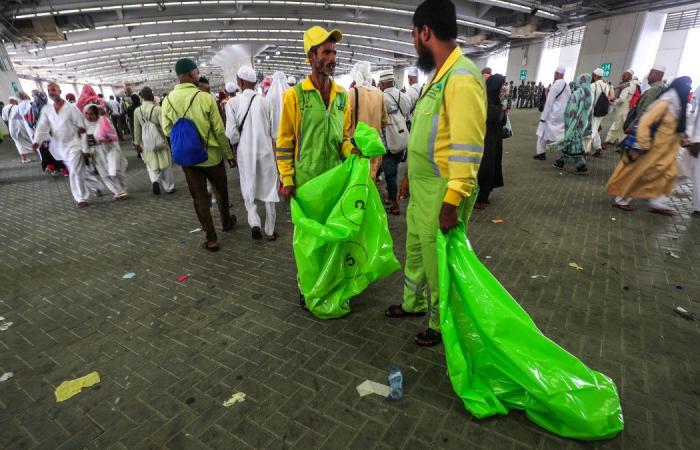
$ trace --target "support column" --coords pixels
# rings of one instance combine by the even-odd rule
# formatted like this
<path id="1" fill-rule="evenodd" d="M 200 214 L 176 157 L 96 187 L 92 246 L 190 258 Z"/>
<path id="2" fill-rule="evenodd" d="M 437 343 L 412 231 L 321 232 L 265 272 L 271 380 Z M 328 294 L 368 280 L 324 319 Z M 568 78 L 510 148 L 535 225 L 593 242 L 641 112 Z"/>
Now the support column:
<path id="1" fill-rule="evenodd" d="M 395 81 L 395 87 L 400 90 L 404 85 L 406 68 L 395 68 L 397 67 L 393 68 L 393 69 Z"/>
<path id="2" fill-rule="evenodd" d="M 613 81 L 619 80 L 624 71 L 631 68 L 640 79 L 648 73 L 654 63 L 660 45 L 666 18 L 666 13 L 650 12 L 638 12 L 589 22 L 586 27 L 577 66 L 578 73 L 591 73 L 595 68 L 607 63 L 613 64 L 609 78 Z"/>
<path id="3" fill-rule="evenodd" d="M 514 84 L 520 85 L 520 70 L 527 70 L 526 82 L 536 81 L 537 74 L 545 43 L 541 42 L 523 46 L 515 47 L 511 46 L 509 51 L 506 75 L 506 79 L 514 81 Z"/>
<path id="4" fill-rule="evenodd" d="M 13 96 L 17 97 L 22 88 L 14 68 L 4 45 L 0 44 L 0 100 L 7 104 L 9 96 Z M 0 127 L 2 127 L 4 135 L 10 135 L 5 124 L 0 121 Z"/>
<path id="5" fill-rule="evenodd" d="M 688 36 L 689 29 L 680 30 L 665 32 L 662 37 L 656 57 L 655 64 L 661 65 L 666 67 L 665 78 L 671 80 L 677 78 L 681 60 Z"/>

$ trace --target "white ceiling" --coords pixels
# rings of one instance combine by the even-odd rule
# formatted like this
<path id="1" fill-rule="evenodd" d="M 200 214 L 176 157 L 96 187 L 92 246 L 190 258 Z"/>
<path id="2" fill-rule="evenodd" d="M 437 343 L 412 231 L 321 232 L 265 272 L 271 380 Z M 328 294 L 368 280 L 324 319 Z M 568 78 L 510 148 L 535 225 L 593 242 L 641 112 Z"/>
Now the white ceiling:
<path id="1" fill-rule="evenodd" d="M 414 56 L 411 34 L 411 17 L 420 0 L 375 1 L 363 0 L 345 3 L 333 1 L 239 0 L 205 0 L 145 2 L 130 0 L 77 1 L 73 0 L 0 0 L 0 30 L 18 74 L 68 82 L 73 81 L 120 85 L 126 83 L 167 84 L 174 79 L 173 69 L 175 61 L 183 56 L 195 59 L 214 85 L 221 82 L 222 70 L 212 62 L 212 57 L 230 44 L 248 44 L 254 47 L 266 46 L 266 50 L 255 58 L 256 69 L 268 73 L 276 69 L 298 76 L 309 71 L 303 57 L 302 32 L 311 25 L 340 28 L 345 36 L 338 48 L 339 73 L 346 73 L 357 60 L 369 60 L 378 69 L 411 64 Z M 466 53 L 485 51 L 501 46 L 510 40 L 511 29 L 504 17 L 520 14 L 520 20 L 532 11 L 533 6 L 551 2 L 487 0 L 463 1 L 457 0 L 460 41 Z M 559 8 L 540 6 L 535 15 L 541 24 L 556 24 L 581 22 L 581 18 Z M 483 34 L 476 46 L 465 45 L 464 37 Z M 665 0 L 665 4 L 683 1 Z"/>

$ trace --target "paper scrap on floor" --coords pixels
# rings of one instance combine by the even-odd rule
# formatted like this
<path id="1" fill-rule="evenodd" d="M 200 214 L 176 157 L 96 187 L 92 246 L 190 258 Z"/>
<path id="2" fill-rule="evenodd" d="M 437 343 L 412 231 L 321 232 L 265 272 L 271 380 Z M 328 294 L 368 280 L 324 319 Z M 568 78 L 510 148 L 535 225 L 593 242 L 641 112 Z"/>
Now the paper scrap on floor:
<path id="1" fill-rule="evenodd" d="M 382 384 L 370 380 L 366 380 L 356 387 L 358 394 L 362 397 L 371 394 L 375 394 L 379 395 L 383 397 L 388 397 L 390 393 L 390 387 L 386 385 Z"/>
<path id="2" fill-rule="evenodd" d="M 228 399 L 229 400 L 224 401 L 222 405 L 225 407 L 230 407 L 238 403 L 245 401 L 246 397 L 246 394 L 242 392 L 238 392 L 234 394 Z"/>
<path id="3" fill-rule="evenodd" d="M 92 372 L 82 377 L 71 380 L 64 381 L 56 388 L 55 393 L 56 401 L 60 402 L 64 401 L 81 392 L 83 388 L 90 387 L 100 382 L 100 377 L 98 372 Z"/>

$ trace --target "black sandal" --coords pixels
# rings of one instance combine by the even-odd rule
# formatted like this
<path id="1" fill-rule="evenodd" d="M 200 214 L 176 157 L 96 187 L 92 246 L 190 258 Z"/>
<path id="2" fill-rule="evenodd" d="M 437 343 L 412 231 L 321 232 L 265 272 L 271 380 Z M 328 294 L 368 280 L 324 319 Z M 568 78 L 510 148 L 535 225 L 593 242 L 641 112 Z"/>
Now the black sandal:
<path id="1" fill-rule="evenodd" d="M 308 307 L 306 306 L 305 299 L 304 295 L 300 293 L 299 297 L 300 307 L 301 307 L 303 311 L 309 311 Z"/>
<path id="2" fill-rule="evenodd" d="M 428 329 L 417 334 L 414 340 L 417 345 L 427 347 L 431 347 L 440 344 L 442 341 L 441 333 L 435 330 L 428 328 Z"/>
<path id="3" fill-rule="evenodd" d="M 420 312 L 408 312 L 403 309 L 401 305 L 393 305 L 385 310 L 385 316 L 391 318 L 417 317 L 426 316 L 426 311 Z"/>

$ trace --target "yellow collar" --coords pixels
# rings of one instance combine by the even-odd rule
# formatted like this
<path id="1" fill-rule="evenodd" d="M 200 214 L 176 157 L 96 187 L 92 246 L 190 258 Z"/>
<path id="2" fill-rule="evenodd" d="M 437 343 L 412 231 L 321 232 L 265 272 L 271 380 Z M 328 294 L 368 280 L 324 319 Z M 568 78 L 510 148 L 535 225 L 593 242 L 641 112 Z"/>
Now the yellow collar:
<path id="1" fill-rule="evenodd" d="M 461 50 L 459 46 L 457 46 L 446 60 L 440 69 L 440 70 L 433 78 L 430 83 L 431 85 L 439 81 L 446 73 L 457 61 L 463 55 Z"/>
<path id="2" fill-rule="evenodd" d="M 314 90 L 318 90 L 317 89 L 314 85 L 310 77 L 311 76 L 307 76 L 305 80 L 302 83 L 302 89 L 306 91 Z M 331 79 L 330 81 L 331 83 L 331 92 L 343 92 L 343 88 L 338 85 Z"/>

